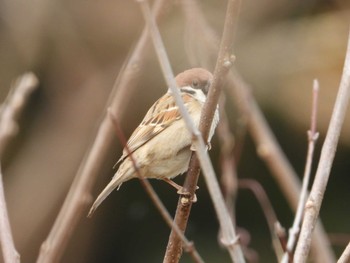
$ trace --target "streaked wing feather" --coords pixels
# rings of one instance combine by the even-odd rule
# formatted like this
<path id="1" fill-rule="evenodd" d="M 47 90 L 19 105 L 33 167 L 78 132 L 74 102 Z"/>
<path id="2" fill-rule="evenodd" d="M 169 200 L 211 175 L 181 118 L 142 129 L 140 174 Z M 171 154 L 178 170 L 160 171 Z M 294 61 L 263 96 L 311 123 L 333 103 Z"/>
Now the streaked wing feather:
<path id="1" fill-rule="evenodd" d="M 133 152 L 171 125 L 174 121 L 180 119 L 181 115 L 179 111 L 171 94 L 167 94 L 154 103 L 145 116 L 141 123 L 133 133 L 127 142 L 130 152 Z M 122 157 L 120 158 L 118 162 L 122 160 L 128 155 L 126 150 L 124 149 Z M 184 95 L 183 97 L 185 104 L 190 98 Z"/>

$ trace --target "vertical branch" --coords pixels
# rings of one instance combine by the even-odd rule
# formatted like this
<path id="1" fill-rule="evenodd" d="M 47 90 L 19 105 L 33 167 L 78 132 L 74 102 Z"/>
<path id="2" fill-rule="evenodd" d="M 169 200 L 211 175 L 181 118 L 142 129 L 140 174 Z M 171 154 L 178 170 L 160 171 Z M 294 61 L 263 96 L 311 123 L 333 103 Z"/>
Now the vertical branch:
<path id="1" fill-rule="evenodd" d="M 230 75 L 228 89 L 239 110 L 248 115 L 248 128 L 257 146 L 258 153 L 265 162 L 272 175 L 275 179 L 293 210 L 296 210 L 299 196 L 300 194 L 300 183 L 297 175 L 278 143 L 260 109 L 257 103 L 250 94 L 248 84 L 239 76 L 237 72 L 235 72 Z M 316 226 L 314 235 L 315 237 L 313 244 L 313 254 L 316 259 L 315 262 L 334 262 L 335 258 L 324 230 L 320 221 Z"/>
<path id="2" fill-rule="evenodd" d="M 248 129 L 257 146 L 259 155 L 265 162 L 289 203 L 292 209 L 296 209 L 298 201 L 300 189 L 300 183 L 297 175 L 278 143 L 260 109 L 250 91 L 249 86 L 235 70 L 232 70 L 229 75 L 228 83 L 227 87 L 230 94 L 235 105 L 242 114 L 247 117 Z M 185 0 L 183 3 L 187 22 L 195 20 L 196 24 L 196 31 L 191 33 L 197 35 L 196 41 L 201 43 L 207 47 L 207 52 L 199 54 L 202 56 L 211 56 L 217 53 L 217 38 L 198 5 L 198 1 L 194 0 Z M 312 244 L 313 248 L 312 252 L 316 262 L 334 262 L 335 258 L 324 230 L 320 221 L 316 226 L 314 234 L 315 238 Z M 195 52 L 200 50 L 199 48 L 190 51 Z"/>
<path id="3" fill-rule="evenodd" d="M 145 18 L 151 31 L 157 54 L 160 60 L 160 63 L 168 84 L 171 89 L 182 116 L 188 128 L 194 136 L 193 143 L 197 149 L 196 153 L 203 171 L 208 188 L 214 204 L 219 221 L 223 231 L 223 243 L 227 248 L 234 262 L 244 262 L 243 254 L 237 241 L 237 237 L 226 207 L 212 166 L 209 158 L 205 150 L 203 139 L 188 115 L 186 108 L 185 109 L 178 90 L 176 87 L 169 63 L 166 54 L 165 49 L 162 43 L 158 29 L 150 14 L 149 14 L 147 1 L 140 1 Z M 200 128 L 204 136 L 204 140 L 207 141 L 209 131 L 217 105 L 224 78 L 232 64 L 232 58 L 231 54 L 233 35 L 231 31 L 237 18 L 238 9 L 236 1 L 230 0 L 228 3 L 224 31 L 219 53 L 218 58 L 217 66 L 214 73 L 214 79 L 201 115 Z M 181 248 L 175 247 L 172 238 L 178 238 L 171 234 L 164 262 L 177 262 L 181 255 Z M 189 169 L 195 174 L 195 182 L 198 178 L 198 167 L 191 166 L 198 161 L 191 160 Z M 179 220 L 188 220 L 189 213 Z M 192 196 L 195 189 L 189 194 Z M 187 198 L 186 204 L 191 201 Z M 185 185 L 183 190 L 187 191 Z M 187 177 L 192 176 L 189 173 Z"/>
<path id="4" fill-rule="evenodd" d="M 95 138 L 90 148 L 87 152 L 81 164 L 62 207 L 48 236 L 41 247 L 37 262 L 42 263 L 50 263 L 59 261 L 72 234 L 77 224 L 83 215 L 86 207 L 91 201 L 90 191 L 94 183 L 107 155 L 109 154 L 113 139 L 115 138 L 114 128 L 106 114 L 99 127 Z M 124 113 L 128 105 L 129 100 L 136 87 L 136 82 L 144 63 L 147 53 L 146 51 L 149 45 L 148 30 L 144 29 L 132 54 L 125 64 L 125 68 L 120 73 L 114 85 L 110 99 L 107 104 L 115 115 L 120 119 Z M 170 0 L 155 0 L 153 11 L 157 20 L 164 16 L 164 10 L 167 6 Z"/>
<path id="5" fill-rule="evenodd" d="M 308 191 L 307 189 L 310 181 L 311 169 L 314 151 L 316 141 L 319 135 L 316 129 L 317 117 L 318 99 L 319 85 L 317 80 L 314 80 L 311 119 L 310 129 L 307 134 L 308 136 L 308 146 L 307 157 L 300 196 L 300 197 L 293 225 L 290 230 L 288 239 L 287 246 L 282 262 L 286 263 L 292 260 L 292 254 L 300 229 L 300 225 L 302 221 L 304 209 L 305 204 L 307 199 Z"/>
<path id="6" fill-rule="evenodd" d="M 27 73 L 18 78 L 5 101 L 1 106 L 0 121 L 0 160 L 4 151 L 4 150 L 12 136 L 16 134 L 18 130 L 18 126 L 16 122 L 16 119 L 22 110 L 28 97 L 38 85 L 38 80 L 33 73 Z M 13 263 L 20 262 L 20 256 L 16 250 L 13 239 L 5 200 L 1 164 L 1 159 L 0 161 L 0 240 L 4 262 L 7 263 Z"/>
<path id="7" fill-rule="evenodd" d="M 235 142 L 234 135 L 231 133 L 227 116 L 224 108 L 226 100 L 224 96 L 221 96 L 220 101 L 220 121 L 218 125 L 217 132 L 218 137 L 220 142 L 220 147 L 221 151 L 220 156 L 221 168 L 222 172 L 221 179 L 221 185 L 226 203 L 226 205 L 230 213 L 233 222 L 236 222 L 235 213 L 235 202 L 237 194 L 237 184 L 238 186 L 235 160 L 233 152 L 234 150 Z"/>
<path id="8" fill-rule="evenodd" d="M 198 158 L 191 158 L 183 187 L 183 192 L 188 192 L 190 197 L 188 202 L 184 201 L 183 197 L 180 196 L 177 206 L 176 213 L 174 219 L 174 223 L 179 227 L 182 232 L 185 232 L 187 225 L 193 202 L 192 201 L 192 195 L 193 197 L 197 186 L 198 178 L 200 170 L 199 169 L 199 163 Z M 172 230 L 169 236 L 167 247 L 166 246 L 166 251 L 164 256 L 163 263 L 172 263 L 172 262 L 176 263 L 180 260 L 182 253 L 182 242 L 177 236 L 174 230 Z M 194 178 L 187 176 L 190 174 L 195 174 L 196 176 Z"/>
<path id="9" fill-rule="evenodd" d="M 311 236 L 317 220 L 329 177 L 341 129 L 345 116 L 349 101 L 350 93 L 350 34 L 349 34 L 347 50 L 343 72 L 341 81 L 327 133 L 321 152 L 321 154 L 314 181 L 308 200 L 305 207 L 305 214 L 300 234 L 299 240 L 297 244 L 295 255 L 295 262 L 305 262 L 309 253 L 311 242 Z"/>
<path id="10" fill-rule="evenodd" d="M 151 185 L 147 179 L 141 173 L 135 159 L 134 160 L 133 154 L 130 150 L 127 144 L 127 141 L 117 119 L 114 114 L 110 112 L 110 115 L 116 129 L 117 135 L 122 144 L 126 150 L 127 154 L 130 158 L 132 162 L 134 168 L 142 186 L 143 186 L 146 192 L 161 215 L 168 226 L 175 231 L 179 238 L 183 243 L 185 250 L 189 253 L 195 263 L 202 263 L 204 262 L 199 254 L 195 248 L 194 244 L 187 239 L 177 225 L 173 221 L 168 211 Z"/>
<path id="11" fill-rule="evenodd" d="M 217 60 L 214 72 L 214 79 L 209 92 L 207 100 L 202 111 L 200 124 L 199 128 L 203 135 L 203 138 L 207 141 L 209 131 L 218 102 L 222 87 L 227 74 L 233 63 L 235 57 L 231 54 L 233 47 L 233 39 L 237 22 L 240 6 L 240 0 L 229 0 L 227 7 L 223 33 Z M 217 214 L 222 232 L 222 242 L 229 252 L 233 262 L 245 262 L 241 248 L 237 240 L 236 232 L 226 207 L 216 178 L 210 178 L 202 167 L 209 192 L 212 198 Z M 215 200 L 219 200 L 216 203 Z"/>
<path id="12" fill-rule="evenodd" d="M 13 239 L 10 225 L 9 218 L 7 210 L 5 197 L 3 183 L 3 179 L 2 170 L 0 166 L 0 241 L 2 250 L 3 258 L 5 263 L 20 262 L 20 256 L 19 254 L 16 250 Z"/>

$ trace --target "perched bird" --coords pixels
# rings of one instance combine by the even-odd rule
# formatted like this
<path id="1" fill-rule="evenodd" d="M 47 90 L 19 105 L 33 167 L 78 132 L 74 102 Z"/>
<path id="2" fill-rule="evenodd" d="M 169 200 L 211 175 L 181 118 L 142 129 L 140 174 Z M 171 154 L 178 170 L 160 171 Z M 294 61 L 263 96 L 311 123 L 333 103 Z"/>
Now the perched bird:
<path id="1" fill-rule="evenodd" d="M 161 179 L 173 185 L 177 185 L 169 179 L 187 171 L 191 155 L 192 136 L 183 120 L 173 97 L 172 93 L 169 88 L 166 94 L 156 101 L 148 111 L 141 123 L 132 134 L 127 143 L 127 146 L 137 164 L 140 174 L 146 178 L 152 178 Z M 179 89 L 185 105 L 196 126 L 198 127 L 202 108 L 206 99 L 213 77 L 209 71 L 201 68 L 192 68 L 181 73 L 176 76 L 176 84 Z M 93 204 L 89 212 L 89 217 L 109 194 L 123 183 L 137 176 L 132 160 L 128 155 L 128 151 L 124 149 L 123 154 L 119 160 L 121 164 L 111 181 L 104 189 Z M 219 120 L 218 108 L 215 113 L 208 140 L 209 144 Z"/>

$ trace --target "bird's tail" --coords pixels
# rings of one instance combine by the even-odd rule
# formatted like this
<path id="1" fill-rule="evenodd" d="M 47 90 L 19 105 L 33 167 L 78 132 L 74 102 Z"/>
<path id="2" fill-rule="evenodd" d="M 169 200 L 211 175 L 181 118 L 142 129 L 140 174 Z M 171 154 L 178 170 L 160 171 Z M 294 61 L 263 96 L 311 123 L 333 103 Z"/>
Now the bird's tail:
<path id="1" fill-rule="evenodd" d="M 89 211 L 88 216 L 89 217 L 91 217 L 94 212 L 98 207 L 107 197 L 113 190 L 121 185 L 121 184 L 129 179 L 130 179 L 128 175 L 127 177 L 125 173 L 122 173 L 118 170 L 117 172 L 110 182 L 99 195 L 96 199 Z"/>

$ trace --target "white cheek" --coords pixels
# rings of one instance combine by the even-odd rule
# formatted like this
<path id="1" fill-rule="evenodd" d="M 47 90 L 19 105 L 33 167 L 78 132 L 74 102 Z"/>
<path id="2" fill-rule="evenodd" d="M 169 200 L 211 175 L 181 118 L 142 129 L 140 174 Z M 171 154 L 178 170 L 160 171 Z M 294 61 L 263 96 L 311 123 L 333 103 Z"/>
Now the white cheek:
<path id="1" fill-rule="evenodd" d="M 204 103 L 206 100 L 206 96 L 203 92 L 202 90 L 196 90 L 196 96 L 198 100 Z"/>

